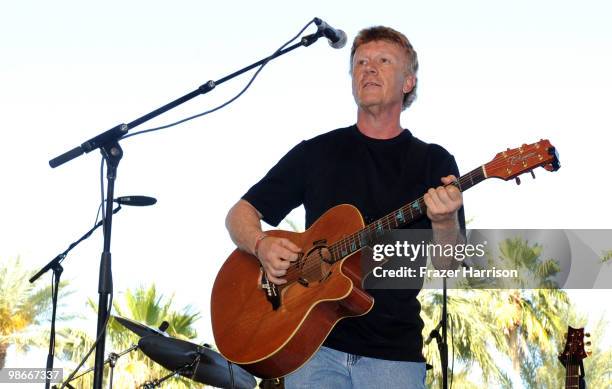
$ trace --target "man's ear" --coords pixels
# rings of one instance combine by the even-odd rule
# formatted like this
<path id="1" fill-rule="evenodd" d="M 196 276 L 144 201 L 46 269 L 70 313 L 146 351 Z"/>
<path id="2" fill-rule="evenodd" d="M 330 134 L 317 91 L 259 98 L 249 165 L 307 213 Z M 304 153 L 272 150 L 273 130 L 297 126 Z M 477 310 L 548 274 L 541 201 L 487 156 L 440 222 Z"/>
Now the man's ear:
<path id="1" fill-rule="evenodd" d="M 416 79 L 415 76 L 406 76 L 403 87 L 403 93 L 408 93 L 412 91 L 416 83 Z"/>

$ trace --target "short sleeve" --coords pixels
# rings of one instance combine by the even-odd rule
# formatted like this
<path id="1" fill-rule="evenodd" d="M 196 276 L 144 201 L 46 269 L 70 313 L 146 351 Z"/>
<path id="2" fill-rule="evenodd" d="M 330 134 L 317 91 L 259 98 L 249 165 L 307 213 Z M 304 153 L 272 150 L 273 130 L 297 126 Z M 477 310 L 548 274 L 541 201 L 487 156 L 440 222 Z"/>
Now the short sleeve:
<path id="1" fill-rule="evenodd" d="M 303 203 L 306 185 L 305 181 L 307 176 L 305 167 L 307 163 L 306 141 L 302 141 L 292 149 L 283 157 L 279 161 L 260 181 L 250 188 L 242 198 L 247 201 L 257 209 L 263 216 L 263 220 L 267 223 L 273 226 L 277 226 L 280 222 L 290 211 Z"/>

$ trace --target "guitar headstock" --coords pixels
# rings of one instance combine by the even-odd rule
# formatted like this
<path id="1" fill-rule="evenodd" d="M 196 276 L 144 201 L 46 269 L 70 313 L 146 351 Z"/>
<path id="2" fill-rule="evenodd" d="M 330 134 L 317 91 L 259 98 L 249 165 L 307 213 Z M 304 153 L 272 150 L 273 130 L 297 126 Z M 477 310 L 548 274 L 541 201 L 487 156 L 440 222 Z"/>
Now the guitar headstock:
<path id="1" fill-rule="evenodd" d="M 485 171 L 487 177 L 497 177 L 505 180 L 509 180 L 534 169 L 541 166 L 548 171 L 555 171 L 559 169 L 560 165 L 557 152 L 554 146 L 550 144 L 549 140 L 542 140 L 532 144 L 523 144 L 520 148 L 511 149 L 498 153 L 493 160 L 484 165 Z M 517 178 L 517 183 L 521 182 Z"/>
<path id="2" fill-rule="evenodd" d="M 565 366 L 568 363 L 575 364 L 579 363 L 582 359 L 586 358 L 588 355 L 584 348 L 585 344 L 584 340 L 585 333 L 584 332 L 584 328 L 575 329 L 568 325 L 568 331 L 566 339 L 566 343 L 563 352 L 559 355 L 559 359 Z M 590 342 L 585 343 L 590 346 Z M 585 335 L 589 337 L 590 333 Z"/>

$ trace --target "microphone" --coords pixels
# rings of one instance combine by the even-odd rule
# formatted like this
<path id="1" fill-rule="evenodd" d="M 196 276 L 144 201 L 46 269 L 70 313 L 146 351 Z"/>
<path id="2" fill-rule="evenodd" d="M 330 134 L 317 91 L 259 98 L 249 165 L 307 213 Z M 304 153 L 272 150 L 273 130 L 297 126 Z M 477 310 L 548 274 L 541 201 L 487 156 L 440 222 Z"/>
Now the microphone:
<path id="1" fill-rule="evenodd" d="M 336 29 L 332 27 L 322 20 L 318 18 L 314 18 L 314 22 L 318 27 L 318 31 L 322 33 L 328 40 L 329 45 L 333 48 L 339 49 L 345 46 L 347 41 L 347 37 L 346 33 L 342 30 Z"/>
<path id="2" fill-rule="evenodd" d="M 154 204 L 158 201 L 155 198 L 146 196 L 135 195 L 133 196 L 124 196 L 114 199 L 114 203 L 115 202 L 121 205 L 136 206 L 149 206 Z"/>

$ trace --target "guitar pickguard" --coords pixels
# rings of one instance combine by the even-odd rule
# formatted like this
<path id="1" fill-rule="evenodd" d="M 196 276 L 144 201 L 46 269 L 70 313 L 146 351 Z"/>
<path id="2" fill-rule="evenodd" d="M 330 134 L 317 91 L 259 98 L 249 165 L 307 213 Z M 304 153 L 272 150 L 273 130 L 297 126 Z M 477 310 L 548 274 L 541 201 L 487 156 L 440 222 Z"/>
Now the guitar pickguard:
<path id="1" fill-rule="evenodd" d="M 334 261 L 331 253 L 329 249 L 325 244 L 325 239 L 314 242 L 320 244 L 311 248 L 306 255 L 300 253 L 297 260 L 292 264 L 287 273 L 287 284 L 277 285 L 269 281 L 262 267 L 261 272 L 261 276 L 260 283 L 262 291 L 266 294 L 266 299 L 272 306 L 272 310 L 278 310 L 282 303 L 281 296 L 284 289 L 296 284 L 305 288 L 318 285 L 328 279 L 331 274 L 331 268 Z"/>

